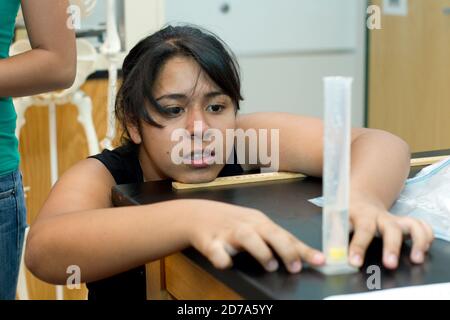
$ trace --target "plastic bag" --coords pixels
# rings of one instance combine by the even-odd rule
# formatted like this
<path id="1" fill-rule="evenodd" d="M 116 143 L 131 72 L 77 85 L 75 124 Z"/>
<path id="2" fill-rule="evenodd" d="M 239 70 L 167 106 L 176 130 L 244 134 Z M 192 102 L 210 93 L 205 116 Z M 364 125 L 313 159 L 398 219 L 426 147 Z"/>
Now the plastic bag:
<path id="1" fill-rule="evenodd" d="M 402 216 L 407 216 L 419 219 L 427 223 L 432 227 L 435 237 L 450 242 L 450 157 L 440 162 L 425 168 L 421 171 L 413 178 L 407 181 L 399 197 L 390 210 L 391 214 Z M 309 201 L 318 206 L 323 206 L 323 198 L 316 198 Z"/>

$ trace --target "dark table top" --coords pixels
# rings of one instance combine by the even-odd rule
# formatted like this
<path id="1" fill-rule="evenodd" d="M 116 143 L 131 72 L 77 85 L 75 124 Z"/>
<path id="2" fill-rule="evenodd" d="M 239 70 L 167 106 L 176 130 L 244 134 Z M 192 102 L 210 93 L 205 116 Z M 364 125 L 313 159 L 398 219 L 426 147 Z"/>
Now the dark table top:
<path id="1" fill-rule="evenodd" d="M 299 274 L 289 274 L 283 267 L 274 273 L 267 273 L 247 252 L 239 253 L 234 259 L 233 269 L 223 271 L 215 269 L 206 258 L 192 248 L 187 249 L 182 252 L 201 267 L 246 299 L 321 299 L 331 296 L 369 291 L 367 281 L 372 273 L 367 270 L 368 266 L 376 265 L 381 268 L 381 289 L 450 282 L 450 244 L 439 239 L 434 242 L 424 265 L 412 265 L 409 260 L 411 241 L 404 241 L 399 267 L 395 272 L 382 268 L 382 241 L 376 238 L 368 249 L 365 263 L 358 273 L 349 275 L 327 276 L 307 267 Z M 116 206 L 141 205 L 169 200 L 191 198 L 214 200 L 255 208 L 261 210 L 277 223 L 306 243 L 317 249 L 321 249 L 321 209 L 307 201 L 322 194 L 321 179 L 307 178 L 303 180 L 278 181 L 232 186 L 217 187 L 206 190 L 173 190 L 169 181 L 116 186 L 113 190 L 113 201 Z M 450 154 L 450 150 L 421 153 L 413 156 L 420 157 Z M 412 176 L 422 168 L 416 168 L 411 171 Z"/>

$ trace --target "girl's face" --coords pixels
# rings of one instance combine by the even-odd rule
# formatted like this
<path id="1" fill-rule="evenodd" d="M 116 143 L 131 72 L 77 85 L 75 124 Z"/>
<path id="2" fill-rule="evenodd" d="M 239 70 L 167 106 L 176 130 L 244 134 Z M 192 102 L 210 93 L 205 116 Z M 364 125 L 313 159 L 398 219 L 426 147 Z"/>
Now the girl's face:
<path id="1" fill-rule="evenodd" d="M 169 115 L 162 115 L 153 108 L 148 109 L 151 116 L 156 122 L 164 126 L 163 128 L 157 128 L 142 121 L 140 134 L 136 128 L 128 128 L 134 142 L 140 144 L 139 158 L 144 175 L 146 181 L 170 178 L 185 183 L 198 183 L 212 181 L 218 176 L 230 154 L 226 152 L 226 129 L 235 129 L 236 121 L 236 110 L 232 99 L 223 92 L 202 70 L 195 60 L 189 57 L 175 57 L 168 60 L 162 68 L 153 88 L 153 95 L 160 105 L 169 111 Z M 215 129 L 221 132 L 223 139 L 223 159 L 218 163 L 209 164 L 211 159 L 205 157 L 198 159 L 198 153 L 203 153 L 207 146 L 211 146 L 213 140 L 203 141 L 204 133 L 209 129 Z M 192 164 L 177 164 L 173 157 L 173 149 L 179 150 L 180 145 L 193 152 L 186 155 Z M 174 142 L 172 138 L 173 131 L 180 132 L 180 128 L 185 135 L 182 140 L 178 136 Z M 194 137 L 198 138 L 200 142 L 194 145 Z M 201 123 L 201 131 L 197 130 Z"/>

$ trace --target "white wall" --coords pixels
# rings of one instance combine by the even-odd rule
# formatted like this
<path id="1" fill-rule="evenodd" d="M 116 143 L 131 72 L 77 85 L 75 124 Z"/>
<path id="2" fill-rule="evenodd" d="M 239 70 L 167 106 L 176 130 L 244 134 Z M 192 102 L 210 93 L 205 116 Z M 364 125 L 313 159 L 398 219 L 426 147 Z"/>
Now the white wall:
<path id="1" fill-rule="evenodd" d="M 125 35 L 126 49 L 128 51 L 140 40 L 145 37 L 156 31 L 165 23 L 164 10 L 165 0 L 124 0 Z"/>
<path id="2" fill-rule="evenodd" d="M 322 117 L 323 104 L 323 90 L 322 77 L 335 75 L 350 76 L 354 78 L 353 93 L 353 125 L 360 126 L 364 125 L 365 99 L 365 31 L 366 1 L 359 0 L 190 0 L 125 0 L 126 43 L 129 49 L 141 38 L 156 30 L 162 25 L 168 22 L 185 22 L 199 24 L 215 32 L 225 40 L 237 54 L 241 69 L 243 81 L 243 93 L 245 101 L 242 105 L 242 112 L 279 111 Z M 220 8 L 225 2 L 231 6 L 228 14 L 220 14 Z"/>
<path id="3" fill-rule="evenodd" d="M 337 53 L 317 53 L 280 56 L 256 57 L 250 57 L 240 58 L 243 80 L 243 89 L 245 101 L 242 105 L 243 112 L 273 111 L 290 112 L 305 115 L 319 117 L 323 117 L 323 76 L 334 75 L 352 76 L 355 80 L 353 86 L 353 96 L 352 121 L 355 126 L 362 126 L 364 122 L 364 89 L 365 91 L 363 64 L 357 64 L 359 58 L 356 53 Z"/>
<path id="4" fill-rule="evenodd" d="M 323 117 L 323 86 L 322 81 L 323 77 L 337 75 L 354 77 L 353 94 L 352 122 L 354 126 L 363 126 L 365 117 L 365 93 L 366 87 L 365 83 L 366 65 L 366 6 L 365 1 L 357 0 L 353 3 L 357 10 L 353 18 L 355 27 L 350 31 L 355 39 L 355 47 L 351 50 L 327 50 L 307 51 L 288 54 L 278 54 L 259 56 L 247 56 L 239 58 L 243 76 L 243 89 L 246 100 L 243 104 L 243 112 L 270 111 L 283 111 L 319 117 Z"/>
<path id="5" fill-rule="evenodd" d="M 122 37 L 125 38 L 121 40 L 124 44 L 122 51 L 118 58 L 119 64 L 121 65 L 127 54 L 140 40 L 160 29 L 165 22 L 164 15 L 164 8 L 165 0 L 123 0 L 123 12 L 119 14 L 124 20 L 124 28 Z M 96 63 L 96 70 L 108 70 L 108 62 L 105 56 L 100 55 Z M 105 0 L 97 0 L 101 2 L 105 2 Z"/>
<path id="6" fill-rule="evenodd" d="M 357 9 L 355 3 L 362 0 L 225 0 L 165 0 L 165 12 L 166 20 L 170 22 L 185 21 L 203 26 L 219 34 L 238 55 L 254 55 L 313 51 L 354 49 L 356 45 L 356 38 L 352 32 L 356 26 Z"/>

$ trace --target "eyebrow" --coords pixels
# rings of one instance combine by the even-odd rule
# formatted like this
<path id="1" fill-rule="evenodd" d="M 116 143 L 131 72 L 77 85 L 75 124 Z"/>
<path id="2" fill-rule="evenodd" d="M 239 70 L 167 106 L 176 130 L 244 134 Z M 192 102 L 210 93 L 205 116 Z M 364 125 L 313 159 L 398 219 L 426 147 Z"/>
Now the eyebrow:
<path id="1" fill-rule="evenodd" d="M 159 102 L 159 101 L 164 99 L 179 100 L 184 100 L 188 99 L 188 96 L 184 94 L 178 93 L 170 93 L 172 94 L 167 94 L 160 97 L 155 100 Z M 206 93 L 204 96 L 204 98 L 210 99 L 218 96 L 225 95 L 225 93 L 221 91 L 211 91 L 213 92 Z"/>

